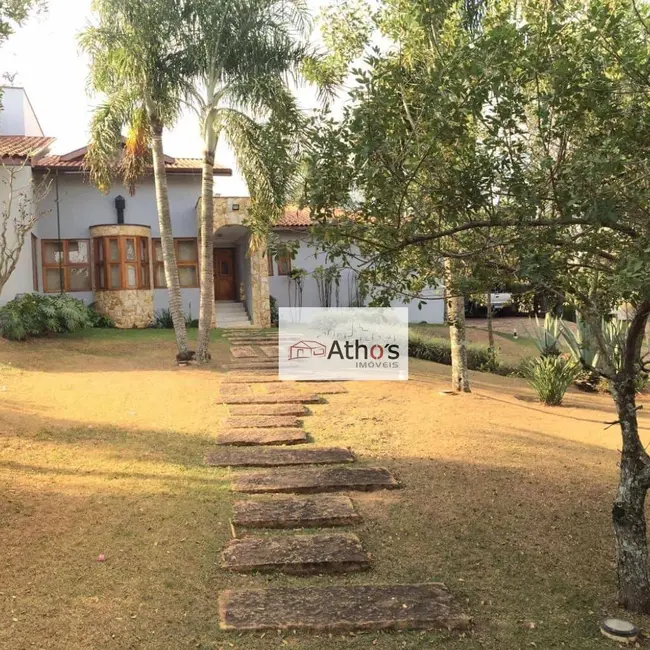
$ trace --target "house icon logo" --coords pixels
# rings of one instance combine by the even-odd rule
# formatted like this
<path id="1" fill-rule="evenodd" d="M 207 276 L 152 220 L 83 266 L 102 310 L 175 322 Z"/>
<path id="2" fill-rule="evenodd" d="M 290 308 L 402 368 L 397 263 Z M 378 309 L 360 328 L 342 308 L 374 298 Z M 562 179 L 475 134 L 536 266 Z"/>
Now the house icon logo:
<path id="1" fill-rule="evenodd" d="M 311 340 L 302 340 L 290 346 L 289 347 L 289 360 L 317 357 L 325 357 L 326 355 L 327 349 L 325 345 L 317 341 Z"/>

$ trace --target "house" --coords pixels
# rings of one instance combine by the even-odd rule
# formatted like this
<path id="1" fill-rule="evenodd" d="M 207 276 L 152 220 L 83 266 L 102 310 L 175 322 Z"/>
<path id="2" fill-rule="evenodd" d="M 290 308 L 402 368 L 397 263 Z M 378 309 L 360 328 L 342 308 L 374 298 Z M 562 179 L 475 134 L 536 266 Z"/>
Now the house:
<path id="1" fill-rule="evenodd" d="M 55 139 L 44 135 L 24 88 L 3 88 L 3 109 L 0 115 L 0 156 L 5 180 L 9 166 L 17 171 L 15 180 L 26 197 L 47 184 L 47 192 L 31 208 L 40 216 L 22 250 L 14 272 L 0 294 L 0 305 L 25 292 L 70 293 L 113 319 L 119 327 L 146 327 L 152 323 L 155 311 L 168 306 L 158 224 L 153 175 L 144 176 L 132 197 L 126 188 L 116 183 L 107 195 L 100 192 L 89 181 L 84 170 L 85 147 L 60 156 L 49 153 Z M 295 259 L 271 259 L 264 248 L 252 250 L 250 232 L 246 225 L 249 197 L 215 197 L 214 241 L 215 318 L 217 325 L 270 325 L 269 297 L 274 296 L 278 306 L 320 306 L 324 296 L 313 270 L 327 264 L 324 254 L 316 252 L 309 230 L 310 220 L 306 210 L 288 209 L 274 230 L 280 241 L 298 241 Z M 201 159 L 165 157 L 170 205 L 184 312 L 196 319 L 199 309 L 198 207 L 201 185 Z M 363 305 L 354 270 L 344 269 L 325 301 L 338 306 Z M 432 290 L 426 297 L 432 299 L 420 310 L 417 299 L 408 304 L 411 321 L 442 322 L 444 310 L 441 292 Z M 233 170 L 215 164 L 214 177 L 230 177 Z M 7 205 L 7 184 L 0 186 L 0 207 Z M 301 282 L 291 278 L 292 267 L 306 271 Z"/>

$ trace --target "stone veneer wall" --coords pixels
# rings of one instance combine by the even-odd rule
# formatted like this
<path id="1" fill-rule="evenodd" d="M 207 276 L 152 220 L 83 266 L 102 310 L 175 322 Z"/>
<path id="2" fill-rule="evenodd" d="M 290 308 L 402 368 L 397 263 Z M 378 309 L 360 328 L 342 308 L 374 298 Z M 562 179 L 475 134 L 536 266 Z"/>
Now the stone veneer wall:
<path id="1" fill-rule="evenodd" d="M 152 324 L 154 311 L 153 289 L 99 290 L 95 287 L 95 307 L 98 312 L 111 318 L 118 328 L 145 328 Z M 153 287 L 153 272 L 150 226 L 127 224 L 92 225 L 89 230 L 91 238 L 100 237 L 133 236 L 147 237 L 148 243 L 150 266 L 150 277 L 149 286 Z M 94 255 L 94 245 L 92 249 Z"/>
<path id="2" fill-rule="evenodd" d="M 251 262 L 252 313 L 250 314 L 253 325 L 260 327 L 269 327 L 271 323 L 270 318 L 269 288 L 268 279 L 268 262 L 265 256 L 266 246 L 261 244 L 256 250 L 251 248 L 248 252 Z M 214 197 L 214 232 L 226 225 L 243 225 L 242 221 L 247 217 L 250 197 Z M 229 208 L 232 203 L 239 203 L 239 209 L 234 211 Z"/>

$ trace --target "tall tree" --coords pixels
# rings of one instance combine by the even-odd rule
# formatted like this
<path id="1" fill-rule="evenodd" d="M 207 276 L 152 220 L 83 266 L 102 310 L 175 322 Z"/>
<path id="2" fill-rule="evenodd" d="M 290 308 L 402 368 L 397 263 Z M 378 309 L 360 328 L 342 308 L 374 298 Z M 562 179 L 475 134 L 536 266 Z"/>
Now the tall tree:
<path id="1" fill-rule="evenodd" d="M 93 6 L 97 24 L 87 28 L 80 38 L 81 45 L 91 58 L 90 85 L 94 91 L 105 95 L 104 103 L 95 110 L 91 125 L 91 139 L 86 159 L 92 181 L 104 192 L 109 189 L 116 174 L 120 174 L 133 194 L 136 181 L 152 164 L 165 274 L 179 358 L 189 359 L 186 325 L 183 313 L 178 270 L 174 245 L 162 140 L 163 129 L 174 124 L 179 112 L 183 74 L 184 51 L 180 45 L 179 28 L 183 20 L 183 3 L 172 0 L 95 0 Z M 123 151 L 122 130 L 125 126 L 129 131 Z"/>
<path id="2" fill-rule="evenodd" d="M 644 505 L 650 482 L 650 458 L 639 437 L 635 392 L 639 374 L 647 365 L 642 353 L 643 336 L 650 312 L 650 175 L 648 171 L 650 128 L 646 70 L 650 67 L 646 27 L 650 22 L 647 6 L 625 0 L 503 1 L 488 4 L 481 15 L 480 29 L 466 30 L 461 2 L 387 0 L 385 17 L 387 34 L 405 31 L 412 43 L 433 34 L 432 48 L 398 47 L 369 58 L 354 93 L 356 103 L 340 124 L 325 122 L 315 135 L 309 191 L 313 208 L 328 228 L 323 228 L 326 246 L 341 256 L 355 242 L 369 263 L 368 272 L 392 290 L 409 288 L 438 275 L 446 259 L 455 262 L 458 289 L 494 285 L 503 275 L 574 303 L 588 323 L 600 356 L 595 371 L 609 380 L 622 436 L 619 483 L 611 514 L 616 541 L 619 602 L 629 609 L 650 614 L 650 586 Z M 628 326 L 605 326 L 604 319 L 622 300 L 634 305 L 634 316 Z M 334 230 L 335 206 L 343 205 L 356 190 L 355 219 L 342 219 Z"/>
<path id="3" fill-rule="evenodd" d="M 192 72 L 187 89 L 188 96 L 199 117 L 204 146 L 200 220 L 201 230 L 200 260 L 201 272 L 201 297 L 197 351 L 197 359 L 203 364 L 209 359 L 208 344 L 214 305 L 213 262 L 213 171 L 216 147 L 222 136 L 231 147 L 248 186 L 252 201 L 251 220 L 254 234 L 262 238 L 267 227 L 276 220 L 292 188 L 291 183 L 298 159 L 292 155 L 302 119 L 288 85 L 289 80 L 298 73 L 308 54 L 304 41 L 307 28 L 306 11 L 301 0 L 190 0 L 191 12 L 187 22 L 188 66 Z"/>
<path id="4" fill-rule="evenodd" d="M 0 45 L 14 33 L 16 27 L 21 26 L 27 19 L 31 12 L 44 11 L 47 7 L 47 0 L 8 0 L 0 3 Z"/>

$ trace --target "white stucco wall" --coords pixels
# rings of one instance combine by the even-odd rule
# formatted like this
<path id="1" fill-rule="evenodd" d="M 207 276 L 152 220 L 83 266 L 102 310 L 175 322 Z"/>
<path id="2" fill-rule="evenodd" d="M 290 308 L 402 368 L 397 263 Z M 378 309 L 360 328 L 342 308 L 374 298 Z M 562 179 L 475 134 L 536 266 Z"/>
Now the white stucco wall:
<path id="1" fill-rule="evenodd" d="M 405 301 L 395 300 L 391 302 L 391 306 L 408 306 L 410 322 L 442 323 L 444 319 L 444 308 L 443 293 L 441 289 L 429 289 L 421 295 L 425 303 L 419 308 L 420 300 Z M 301 241 L 296 257 L 292 262 L 292 268 L 302 268 L 310 273 L 320 265 L 327 266 L 332 264 L 327 262 L 325 254 L 316 252 L 313 246 L 309 244 L 307 236 L 297 231 L 283 231 L 278 233 L 279 238 L 284 241 Z M 274 273 L 269 279 L 269 292 L 278 302 L 279 307 L 295 306 L 293 283 L 288 276 L 278 276 L 277 271 L 277 262 L 273 261 Z M 355 272 L 351 269 L 342 269 L 341 274 L 339 293 L 339 306 L 346 307 L 352 306 L 356 298 L 354 283 Z M 309 274 L 304 280 L 302 299 L 302 307 L 321 307 L 316 279 Z M 337 306 L 333 290 L 332 294 L 331 305 Z"/>
<path id="2" fill-rule="evenodd" d="M 43 136 L 43 133 L 24 89 L 12 87 L 0 87 L 2 108 L 0 112 L 0 135 L 12 135 Z"/>
<path id="3" fill-rule="evenodd" d="M 116 184 L 105 196 L 89 183 L 82 174 L 71 174 L 63 173 L 58 176 L 61 239 L 88 238 L 90 225 L 117 223 L 117 218 L 114 201 L 119 194 L 126 198 L 125 223 L 150 225 L 152 239 L 160 236 L 156 206 L 153 178 L 143 179 L 134 196 L 130 196 L 127 188 Z M 200 192 L 200 176 L 169 174 L 168 179 L 170 208 L 172 216 L 172 228 L 174 237 L 197 237 L 195 205 Z M 54 184 L 42 205 L 48 214 L 40 220 L 35 230 L 39 239 L 54 239 L 58 238 L 57 229 L 56 188 Z M 183 310 L 198 319 L 200 290 L 196 289 L 182 289 Z M 154 289 L 154 310 L 168 307 L 168 294 L 166 289 Z M 75 292 L 70 295 L 89 303 L 93 301 L 93 292 Z"/>
<path id="4" fill-rule="evenodd" d="M 10 187 L 10 174 L 9 169 L 0 168 L 0 214 L 5 215 L 9 204 L 10 191 L 13 191 L 12 208 L 9 217 L 7 235 L 8 247 L 13 247 L 16 243 L 16 238 L 13 220 L 19 212 L 19 205 L 22 200 L 21 195 L 31 202 L 32 194 L 32 175 L 30 166 L 22 168 L 13 168 L 15 172 L 13 182 L 13 188 Z M 33 286 L 31 239 L 29 232 L 26 237 L 14 271 L 0 293 L 0 305 L 6 304 L 18 294 L 32 292 Z M 28 204 L 35 209 L 32 203 Z"/>

